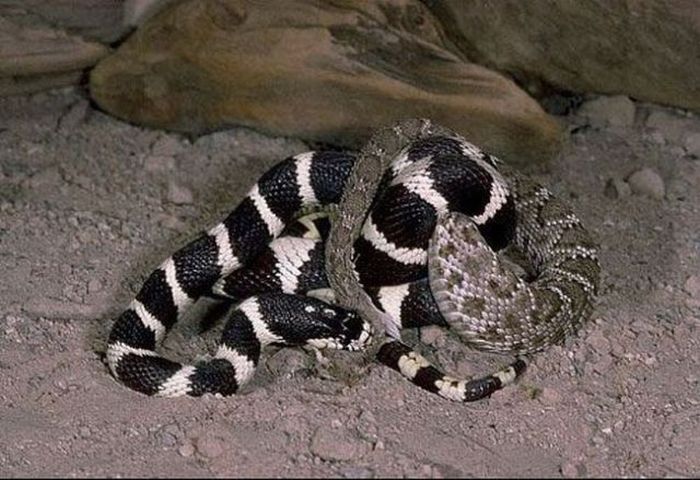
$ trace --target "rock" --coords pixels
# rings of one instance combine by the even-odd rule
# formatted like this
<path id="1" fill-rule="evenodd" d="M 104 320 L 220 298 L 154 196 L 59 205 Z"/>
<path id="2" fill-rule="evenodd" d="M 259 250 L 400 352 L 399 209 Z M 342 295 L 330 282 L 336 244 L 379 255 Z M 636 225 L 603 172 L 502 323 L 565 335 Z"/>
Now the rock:
<path id="1" fill-rule="evenodd" d="M 700 300 L 700 276 L 696 275 L 690 275 L 686 280 L 684 284 L 684 289 L 692 298 Z"/>
<path id="2" fill-rule="evenodd" d="M 368 452 L 368 445 L 357 438 L 352 436 L 349 431 L 343 428 L 338 428 L 320 427 L 314 434 L 312 438 L 310 447 L 311 453 L 324 460 L 329 461 L 348 461 L 359 458 Z"/>
<path id="3" fill-rule="evenodd" d="M 664 181 L 657 172 L 649 168 L 644 168 L 634 172 L 627 178 L 627 182 L 634 193 L 651 197 L 657 199 L 663 199 L 665 194 L 665 188 Z"/>
<path id="4" fill-rule="evenodd" d="M 108 58 L 91 71 L 91 95 L 103 109 L 125 120 L 152 127 L 199 134 L 231 125 L 243 125 L 273 134 L 356 147 L 364 143 L 372 130 L 407 117 L 426 117 L 461 133 L 490 152 L 513 163 L 544 162 L 561 149 L 561 126 L 509 79 L 454 54 L 441 26 L 419 0 L 403 0 L 388 3 L 353 0 L 337 3 L 289 0 L 282 9 L 275 0 L 244 3 L 238 0 L 187 0 L 173 3 L 146 22 Z"/>
<path id="5" fill-rule="evenodd" d="M 651 112 L 648 116 L 645 122 L 646 126 L 655 130 L 662 134 L 667 141 L 677 144 L 681 143 L 692 121 L 688 119 L 677 116 L 665 111 L 660 110 Z"/>
<path id="6" fill-rule="evenodd" d="M 555 2 L 510 0 L 494 2 L 466 2 L 462 0 L 426 2 L 445 27 L 448 35 L 467 58 L 480 64 L 509 73 L 523 84 L 550 85 L 562 90 L 577 92 L 596 92 L 604 94 L 622 94 L 640 100 L 700 110 L 700 62 L 697 55 L 700 42 L 700 18 L 696 2 L 685 0 L 600 0 Z"/>
<path id="7" fill-rule="evenodd" d="M 94 278 L 90 279 L 87 286 L 87 290 L 89 294 L 93 294 L 98 292 L 102 290 L 103 286 L 102 287 L 102 282 L 97 278 Z"/>
<path id="8" fill-rule="evenodd" d="M 629 184 L 623 180 L 616 178 L 610 178 L 605 185 L 604 194 L 606 197 L 615 199 L 620 198 L 626 197 L 631 195 L 631 188 Z"/>
<path id="9" fill-rule="evenodd" d="M 168 188 L 167 197 L 170 202 L 177 204 L 191 204 L 193 201 L 193 196 L 191 191 L 187 188 L 171 180 L 168 184 Z"/>
<path id="10" fill-rule="evenodd" d="M 166 213 L 163 213 L 157 217 L 157 221 L 159 225 L 167 229 L 168 229 L 180 232 L 186 230 L 187 224 L 175 215 L 171 215 Z"/>
<path id="11" fill-rule="evenodd" d="M 215 458 L 221 455 L 224 450 L 221 440 L 215 436 L 204 434 L 196 439 L 195 446 L 198 453 L 206 458 Z"/>
<path id="12" fill-rule="evenodd" d="M 195 448 L 190 442 L 184 444 L 178 448 L 178 452 L 181 456 L 186 457 L 191 457 L 195 452 Z"/>
<path id="13" fill-rule="evenodd" d="M 597 354 L 601 355 L 609 353 L 611 348 L 610 341 L 606 337 L 604 333 L 598 329 L 599 330 L 595 330 L 587 337 L 586 342 Z"/>
<path id="14" fill-rule="evenodd" d="M 578 109 L 578 114 L 586 117 L 592 126 L 597 127 L 615 126 L 622 127 L 629 127 L 634 123 L 635 115 L 635 105 L 627 96 L 621 95 L 609 97 L 600 97 L 586 102 Z"/>
<path id="15" fill-rule="evenodd" d="M 171 447 L 175 446 L 178 442 L 178 437 L 177 432 L 170 428 L 164 428 L 158 432 L 158 437 L 162 445 L 166 447 Z"/>
<path id="16" fill-rule="evenodd" d="M 687 154 L 696 158 L 700 158 L 700 132 L 694 132 L 685 136 L 684 143 L 684 147 Z"/>
<path id="17" fill-rule="evenodd" d="M 604 353 L 599 355 L 598 359 L 592 364 L 587 364 L 586 369 L 588 373 L 591 370 L 598 373 L 602 375 L 606 375 L 609 371 L 613 364 L 613 359 L 610 353 Z M 588 369 L 588 365 L 590 365 L 590 370 Z"/>
<path id="18" fill-rule="evenodd" d="M 280 377 L 293 375 L 296 372 L 307 368 L 308 357 L 302 352 L 296 349 L 283 348 L 270 357 L 266 362 L 266 364 L 273 374 Z"/>
<path id="19" fill-rule="evenodd" d="M 584 465 L 567 461 L 561 465 L 560 469 L 564 478 L 579 478 L 586 475 L 586 469 Z"/>
<path id="20" fill-rule="evenodd" d="M 555 389 L 550 387 L 543 387 L 540 394 L 538 400 L 545 405 L 554 405 L 558 404 L 561 400 L 561 393 Z"/>

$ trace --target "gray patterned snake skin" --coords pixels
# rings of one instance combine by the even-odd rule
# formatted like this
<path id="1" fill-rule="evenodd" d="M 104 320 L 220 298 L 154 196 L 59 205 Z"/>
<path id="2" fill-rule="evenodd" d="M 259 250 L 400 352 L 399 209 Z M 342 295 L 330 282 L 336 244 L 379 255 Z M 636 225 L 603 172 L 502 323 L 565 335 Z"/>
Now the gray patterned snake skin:
<path id="1" fill-rule="evenodd" d="M 279 345 L 364 351 L 428 391 L 458 402 L 482 399 L 515 380 L 526 368 L 522 359 L 488 376 L 466 381 L 447 376 L 400 340 L 399 329 L 437 325 L 453 329 L 470 347 L 514 355 L 529 354 L 559 341 L 579 327 L 591 313 L 599 282 L 598 249 L 576 216 L 546 190 L 518 174 L 503 174 L 497 159 L 450 131 L 427 120 L 412 119 L 377 131 L 357 157 L 350 152 L 312 151 L 291 156 L 269 169 L 225 219 L 174 253 L 150 274 L 132 302 L 116 321 L 110 333 L 106 357 L 111 372 L 120 382 L 144 394 L 161 396 L 233 394 L 252 378 L 265 345 Z M 217 352 L 212 358 L 189 365 L 170 360 L 155 352 L 166 333 L 202 295 L 225 299 L 231 307 Z M 510 245 L 524 255 L 533 273 L 522 279 L 506 268 L 497 252 Z"/>

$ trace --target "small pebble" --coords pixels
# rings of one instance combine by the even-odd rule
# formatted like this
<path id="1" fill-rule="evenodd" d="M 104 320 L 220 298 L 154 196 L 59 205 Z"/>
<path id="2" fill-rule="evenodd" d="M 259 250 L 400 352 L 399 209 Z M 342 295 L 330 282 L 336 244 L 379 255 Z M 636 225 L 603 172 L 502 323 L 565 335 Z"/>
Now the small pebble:
<path id="1" fill-rule="evenodd" d="M 81 99 L 71 105 L 67 111 L 59 120 L 57 129 L 60 134 L 67 134 L 72 132 L 75 130 L 84 122 L 88 115 L 90 110 L 90 106 L 87 100 Z"/>
<path id="2" fill-rule="evenodd" d="M 195 450 L 195 448 L 192 444 L 188 442 L 179 447 L 178 452 L 181 456 L 186 457 L 190 457 L 194 454 Z"/>
<path id="3" fill-rule="evenodd" d="M 88 293 L 94 293 L 98 292 L 102 290 L 102 284 L 100 280 L 96 278 L 92 278 L 88 283 Z"/>
<path id="4" fill-rule="evenodd" d="M 193 196 L 190 190 L 185 187 L 178 184 L 172 181 L 170 181 L 168 185 L 168 190 L 167 197 L 170 202 L 177 204 L 189 204 L 193 203 Z"/>
<path id="5" fill-rule="evenodd" d="M 219 456 L 223 453 L 223 446 L 220 440 L 214 436 L 208 435 L 204 435 L 196 439 L 196 449 L 199 454 L 206 458 L 215 458 Z"/>
<path id="6" fill-rule="evenodd" d="M 538 399 L 542 403 L 546 405 L 553 405 L 558 404 L 561 400 L 561 394 L 556 389 L 549 387 L 544 387 L 541 391 L 541 393 Z"/>
<path id="7" fill-rule="evenodd" d="M 160 441 L 162 445 L 167 447 L 171 447 L 177 444 L 177 439 L 171 434 L 167 432 L 163 432 L 158 436 L 160 437 Z"/>
<path id="8" fill-rule="evenodd" d="M 186 223 L 176 216 L 165 213 L 158 216 L 158 224 L 167 229 L 178 231 L 184 231 L 188 225 Z"/>
<path id="9" fill-rule="evenodd" d="M 687 120 L 665 111 L 652 111 L 646 119 L 646 126 L 655 129 L 663 135 L 666 140 L 672 143 L 680 143 L 687 130 Z"/>
<path id="10" fill-rule="evenodd" d="M 348 461 L 359 458 L 366 453 L 368 449 L 366 444 L 359 439 L 353 436 L 350 432 L 343 428 L 338 428 L 320 427 L 314 434 L 311 441 L 310 450 L 316 457 L 328 461 Z"/>
<path id="11" fill-rule="evenodd" d="M 628 183 L 623 180 L 615 178 L 610 178 L 605 185 L 604 194 L 606 197 L 615 199 L 630 196 L 632 192 L 630 187 Z"/>
<path id="12" fill-rule="evenodd" d="M 696 158 L 700 158 L 700 132 L 694 132 L 687 135 L 684 140 L 684 147 L 687 154 Z"/>
<path id="13" fill-rule="evenodd" d="M 695 299 L 700 299 L 700 276 L 696 275 L 690 275 L 686 280 L 684 284 L 684 290 L 689 294 Z"/>
<path id="14" fill-rule="evenodd" d="M 630 186 L 632 191 L 637 194 L 648 196 L 657 199 L 663 199 L 665 194 L 665 187 L 664 182 L 660 175 L 655 171 L 649 168 L 644 168 L 634 172 L 627 178 L 627 182 Z"/>
<path id="15" fill-rule="evenodd" d="M 571 462 L 565 462 L 560 468 L 563 476 L 566 478 L 577 478 L 583 476 L 587 473 L 584 465 Z"/>
<path id="16" fill-rule="evenodd" d="M 592 347 L 595 352 L 601 355 L 610 352 L 610 343 L 603 332 L 599 328 L 589 335 L 586 340 L 586 343 Z"/>
<path id="17" fill-rule="evenodd" d="M 609 126 L 614 126 L 625 127 L 630 126 L 634 123 L 635 113 L 635 105 L 627 96 L 617 95 L 618 96 L 601 97 L 590 100 L 582 104 L 578 111 L 578 114 L 586 117 L 592 126 L 600 127 Z"/>
<path id="18" fill-rule="evenodd" d="M 303 352 L 296 349 L 282 348 L 266 361 L 266 365 L 275 376 L 282 377 L 290 376 L 299 371 L 307 368 L 308 357 Z"/>
<path id="19" fill-rule="evenodd" d="M 175 446 L 178 442 L 178 438 L 182 437 L 182 434 L 177 425 L 173 424 L 169 424 L 161 429 L 156 436 L 160 439 L 161 444 L 167 447 L 171 447 Z"/>
<path id="20" fill-rule="evenodd" d="M 429 477 L 432 475 L 432 466 L 428 464 L 422 464 L 420 470 L 421 474 L 422 474 Z"/>

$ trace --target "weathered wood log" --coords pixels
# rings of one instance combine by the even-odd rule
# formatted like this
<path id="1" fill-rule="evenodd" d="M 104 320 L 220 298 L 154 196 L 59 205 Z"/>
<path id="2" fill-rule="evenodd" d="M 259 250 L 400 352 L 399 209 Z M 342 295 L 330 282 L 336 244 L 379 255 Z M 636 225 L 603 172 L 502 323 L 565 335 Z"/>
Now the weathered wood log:
<path id="1" fill-rule="evenodd" d="M 79 84 L 86 73 L 82 70 L 73 71 L 16 77 L 0 77 L 0 96 L 7 96 L 14 95 L 29 94 L 56 88 L 66 87 Z"/>
<path id="2" fill-rule="evenodd" d="M 92 41 L 108 44 L 117 40 L 128 32 L 128 26 L 124 21 L 125 0 L 0 0 L 0 14 L 11 21 L 18 16 L 23 17 L 29 15 L 41 21 L 56 28 Z"/>
<path id="3" fill-rule="evenodd" d="M 61 31 L 45 26 L 20 26 L 0 17 L 0 95 L 6 95 L 32 92 L 53 87 L 77 84 L 81 77 L 83 69 L 93 65 L 108 53 L 109 49 L 97 43 L 89 42 Z"/>
<path id="4" fill-rule="evenodd" d="M 241 0 L 187 0 L 173 4 L 145 22 L 115 53 L 102 61 L 91 73 L 91 95 L 101 107 L 116 116 L 144 125 L 197 134 L 239 124 L 271 133 L 351 146 L 362 144 L 372 129 L 408 117 L 428 117 L 461 133 L 493 153 L 515 162 L 544 161 L 558 151 L 561 138 L 559 125 L 541 109 L 537 103 L 506 77 L 469 62 L 452 52 L 440 25 L 424 6 L 416 0 L 369 2 L 358 0 L 323 2 L 299 0 L 245 2 Z"/>
<path id="5" fill-rule="evenodd" d="M 450 37 L 465 55 L 474 61 L 512 75 L 524 83 L 540 82 L 576 92 L 621 93 L 637 99 L 700 110 L 700 2 L 695 0 L 559 0 L 555 2 L 544 0 L 512 0 L 484 1 L 442 0 L 427 2 L 443 24 Z"/>

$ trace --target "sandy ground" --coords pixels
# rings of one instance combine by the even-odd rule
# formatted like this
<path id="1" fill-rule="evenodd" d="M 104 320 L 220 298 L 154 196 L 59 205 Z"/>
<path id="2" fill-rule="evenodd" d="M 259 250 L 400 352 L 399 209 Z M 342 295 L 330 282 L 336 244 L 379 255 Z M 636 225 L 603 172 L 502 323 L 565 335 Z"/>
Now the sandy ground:
<path id="1" fill-rule="evenodd" d="M 259 175 L 279 159 L 309 148 L 297 140 L 270 138 L 242 128 L 194 140 L 128 125 L 91 109 L 78 91 L 66 90 L 0 101 L 0 476 L 330 476 L 339 477 L 566 476 L 700 476 L 700 160 L 692 155 L 693 133 L 700 133 L 700 118 L 650 105 L 637 105 L 635 124 L 619 127 L 589 125 L 576 115 L 561 118 L 572 127 L 571 144 L 541 180 L 570 201 L 602 245 L 603 294 L 591 322 L 574 338 L 535 357 L 521 383 L 474 405 L 454 404 L 420 390 L 378 363 L 353 378 L 330 378 L 309 353 L 298 350 L 269 351 L 253 381 L 241 395 L 227 398 L 154 399 L 129 391 L 110 377 L 101 359 L 109 326 L 154 266 L 199 231 L 212 226 L 238 202 Z M 422 350 L 454 374 L 483 374 L 506 360 L 469 351 L 450 336 L 430 328 L 419 335 L 427 344 Z M 173 358 L 192 358 L 215 347 L 217 328 L 200 337 L 196 313 L 166 339 L 164 351 Z M 604 193 L 608 179 L 620 180 L 641 167 L 652 167 L 664 180 L 665 197 L 658 199 L 620 189 L 619 197 Z"/>

